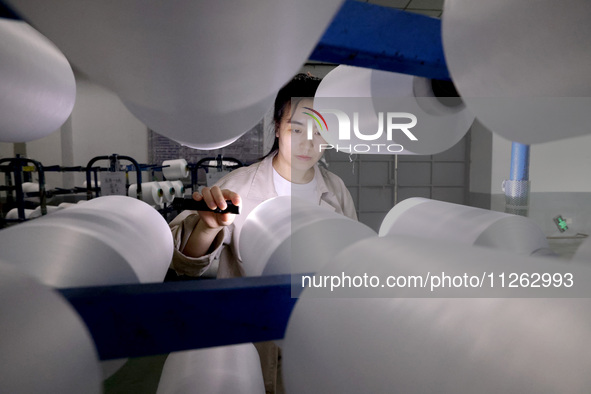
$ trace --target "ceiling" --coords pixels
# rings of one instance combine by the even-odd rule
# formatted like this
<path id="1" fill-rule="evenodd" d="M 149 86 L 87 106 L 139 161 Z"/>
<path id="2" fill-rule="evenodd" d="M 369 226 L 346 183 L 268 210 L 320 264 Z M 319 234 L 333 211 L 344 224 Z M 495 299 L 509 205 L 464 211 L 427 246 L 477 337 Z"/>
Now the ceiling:
<path id="1" fill-rule="evenodd" d="M 382 6 L 385 6 L 425 15 L 440 18 L 442 13 L 443 5 L 443 0 L 358 0 L 360 1 Z"/>

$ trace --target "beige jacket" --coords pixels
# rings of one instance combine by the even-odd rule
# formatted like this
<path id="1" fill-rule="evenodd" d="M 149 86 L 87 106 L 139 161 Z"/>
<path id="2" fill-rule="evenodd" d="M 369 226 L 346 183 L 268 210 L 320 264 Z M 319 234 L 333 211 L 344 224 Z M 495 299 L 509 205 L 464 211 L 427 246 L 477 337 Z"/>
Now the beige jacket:
<path id="1" fill-rule="evenodd" d="M 217 271 L 217 278 L 239 277 L 244 275 L 242 263 L 239 252 L 239 238 L 242 227 L 249 213 L 257 206 L 264 201 L 277 196 L 273 182 L 272 161 L 274 155 L 270 155 L 260 162 L 247 167 L 243 167 L 233 171 L 218 181 L 217 185 L 222 189 L 228 189 L 239 194 L 242 200 L 241 214 L 237 215 L 233 223 L 218 234 L 212 245 L 211 252 L 203 257 L 197 258 L 184 255 L 179 251 L 183 250 L 192 232 L 199 220 L 199 214 L 194 211 L 185 211 L 178 215 L 170 224 L 174 240 L 175 248 L 171 266 L 179 275 L 200 276 L 219 260 L 219 267 Z M 340 178 L 327 170 L 315 164 L 316 178 L 318 182 L 318 205 L 326 207 L 357 221 L 357 216 L 351 195 Z"/>
<path id="2" fill-rule="evenodd" d="M 180 252 L 185 246 L 192 232 L 199 220 L 199 214 L 194 211 L 184 211 L 170 222 L 175 248 L 171 266 L 177 273 L 192 276 L 202 276 L 206 271 L 210 274 L 216 271 L 216 263 L 218 263 L 217 278 L 239 277 L 244 274 L 238 243 L 242 227 L 249 213 L 263 201 L 277 196 L 273 180 L 272 160 L 275 155 L 271 155 L 260 162 L 235 170 L 220 180 L 217 184 L 221 189 L 228 189 L 238 193 L 242 200 L 241 214 L 237 215 L 233 223 L 218 234 L 210 249 L 210 253 L 200 258 L 195 258 L 184 255 Z M 316 165 L 314 168 L 317 181 L 318 204 L 356 220 L 357 216 L 351 195 L 339 177 Z M 260 342 L 255 344 L 260 356 L 266 393 L 275 394 L 284 393 L 281 377 L 281 350 L 272 342 Z"/>

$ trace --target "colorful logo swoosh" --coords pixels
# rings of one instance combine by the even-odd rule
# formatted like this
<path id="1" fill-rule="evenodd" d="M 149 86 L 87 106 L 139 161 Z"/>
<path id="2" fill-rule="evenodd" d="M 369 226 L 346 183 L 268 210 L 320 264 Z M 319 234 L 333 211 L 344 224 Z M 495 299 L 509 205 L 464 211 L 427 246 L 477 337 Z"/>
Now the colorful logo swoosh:
<path id="1" fill-rule="evenodd" d="M 317 111 L 311 108 L 307 107 L 302 107 L 305 109 L 311 111 L 315 114 L 321 119 L 324 124 L 326 128 L 326 131 L 328 131 L 328 127 L 326 122 L 323 116 Z M 324 130 L 324 129 L 318 118 L 312 114 L 307 112 L 304 112 L 304 114 L 311 116 L 317 123 L 320 129 L 320 130 Z"/>

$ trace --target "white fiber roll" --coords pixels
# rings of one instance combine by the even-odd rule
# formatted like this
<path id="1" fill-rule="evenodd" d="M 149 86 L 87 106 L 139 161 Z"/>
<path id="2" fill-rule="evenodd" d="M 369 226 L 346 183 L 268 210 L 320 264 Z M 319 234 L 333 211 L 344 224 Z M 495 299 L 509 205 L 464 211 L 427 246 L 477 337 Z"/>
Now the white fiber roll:
<path id="1" fill-rule="evenodd" d="M 34 182 L 24 182 L 22 185 L 23 194 L 24 193 L 32 193 L 39 192 L 39 184 Z"/>
<path id="2" fill-rule="evenodd" d="M 174 181 L 172 181 L 173 186 L 175 189 L 175 197 L 183 197 L 185 193 L 185 188 L 182 181 L 178 180 Z"/>
<path id="3" fill-rule="evenodd" d="M 46 215 L 53 213 L 62 209 L 63 209 L 63 207 L 57 206 L 47 205 L 46 208 Z M 31 219 L 43 216 L 41 212 L 41 207 L 39 206 L 34 209 L 29 218 L 31 218 Z"/>
<path id="4" fill-rule="evenodd" d="M 95 181 L 93 180 L 91 180 L 91 187 L 95 188 L 97 184 L 100 189 L 101 185 L 101 183 L 99 180 L 95 186 Z M 87 181 L 84 181 L 82 185 L 83 188 L 87 188 Z"/>
<path id="5" fill-rule="evenodd" d="M 577 393 L 586 392 L 591 385 L 591 375 L 587 372 L 591 361 L 591 353 L 588 339 L 591 333 L 591 299 L 584 298 L 509 298 L 512 289 L 498 290 L 508 298 L 443 298 L 429 294 L 429 288 L 419 289 L 415 296 L 404 297 L 408 288 L 392 287 L 383 292 L 381 287 L 369 289 L 361 287 L 335 290 L 334 298 L 329 298 L 330 289 L 305 288 L 291 315 L 283 343 L 283 369 L 287 393 L 454 393 L 535 393 L 546 392 Z M 375 275 L 385 280 L 390 274 L 399 277 L 411 274 L 478 272 L 514 272 L 520 269 L 537 272 L 558 272 L 563 265 L 550 259 L 528 257 L 492 250 L 401 236 L 390 238 L 370 238 L 357 243 L 338 254 L 319 272 L 317 276 L 352 276 Z M 581 266 L 573 276 L 586 285 L 591 279 L 591 270 Z M 372 298 L 354 298 L 357 290 Z"/>
<path id="6" fill-rule="evenodd" d="M 77 287 L 99 285 L 159 282 L 163 280 L 173 254 L 173 242 L 169 227 L 160 214 L 144 202 L 124 196 L 103 196 L 32 221 L 13 226 L 0 231 L 0 258 L 19 267 L 45 284 L 57 287 Z"/>
<path id="7" fill-rule="evenodd" d="M 102 393 L 101 375 L 97 353 L 94 342 L 82 320 L 68 302 L 57 293 L 20 272 L 14 267 L 0 261 L 0 331 L 2 335 L 2 352 L 0 352 L 0 393 Z"/>
<path id="8" fill-rule="evenodd" d="M 143 201 L 150 205 L 160 205 L 163 203 L 163 199 L 164 193 L 158 182 L 149 182 L 145 183 L 142 183 L 142 201 Z M 133 198 L 137 198 L 137 184 L 130 184 L 128 191 L 128 196 Z"/>
<path id="9" fill-rule="evenodd" d="M 382 222 L 379 232 L 379 236 L 394 235 L 407 235 L 425 238 L 442 240 L 470 245 L 494 248 L 526 255 L 539 254 L 548 254 L 549 246 L 546 237 L 538 226 L 530 220 L 522 216 L 514 215 L 467 206 L 422 198 L 409 198 L 399 203 L 390 210 Z"/>
<path id="10" fill-rule="evenodd" d="M 157 391 L 158 394 L 219 394 L 226 393 L 249 394 L 264 394 L 265 390 L 259 356 L 255 346 L 249 343 L 237 345 L 218 347 L 171 353 L 167 358 L 163 368 Z"/>
<path id="11" fill-rule="evenodd" d="M 177 159 L 164 161 L 162 163 L 163 166 L 162 171 L 164 178 L 171 181 L 186 178 L 189 176 L 189 170 L 187 161 L 184 159 Z"/>
<path id="12" fill-rule="evenodd" d="M 246 276 L 268 275 L 315 272 L 336 253 L 347 246 L 362 239 L 376 236 L 375 232 L 365 225 L 335 212 L 300 199 L 287 196 L 281 196 L 266 201 L 256 207 L 248 216 L 242 228 L 239 240 L 239 250 Z"/>
<path id="13" fill-rule="evenodd" d="M 412 154 L 429 155 L 439 153 L 452 147 L 464 136 L 474 121 L 474 116 L 466 110 L 466 106 L 458 99 L 444 98 L 446 105 L 436 97 L 429 79 L 390 72 L 340 65 L 328 74 L 322 81 L 315 95 L 314 108 L 322 114 L 327 123 L 327 130 L 319 130 L 329 144 L 342 146 L 359 145 L 358 150 L 352 148 L 353 153 L 384 154 Z M 341 124 L 329 109 L 343 111 L 349 118 L 350 139 L 340 139 Z M 410 125 L 407 129 L 416 140 L 412 140 L 401 128 L 394 128 L 389 139 L 387 122 L 389 113 L 410 114 L 414 116 L 416 121 L 413 126 L 413 119 L 406 115 L 393 115 L 391 122 L 395 124 Z M 362 136 L 356 134 L 354 113 L 358 113 L 358 129 Z M 402 145 L 404 149 L 394 147 L 386 148 L 392 145 Z M 382 130 L 381 135 L 377 132 L 381 126 Z M 379 116 L 382 113 L 381 123 Z"/>
<path id="14" fill-rule="evenodd" d="M 12 208 L 6 215 L 6 219 L 18 219 L 18 208 Z M 26 209 L 24 210 L 25 216 L 26 219 L 31 218 L 31 214 L 32 216 L 35 211 L 34 209 Z"/>
<path id="15" fill-rule="evenodd" d="M 260 0 L 236 3 L 214 1 L 182 2 L 173 7 L 158 3 L 147 4 L 140 0 L 113 3 L 107 2 L 74 2 L 63 0 L 53 2 L 51 9 L 40 7 L 37 0 L 14 0 L 9 2 L 25 18 L 33 23 L 59 46 L 73 63 L 94 80 L 107 86 L 119 94 L 132 113 L 155 131 L 184 144 L 212 146 L 239 136 L 263 118 L 270 98 L 297 72 L 308 57 L 343 1 L 329 0 L 320 3 L 315 0 Z"/>
<path id="16" fill-rule="evenodd" d="M 69 210 L 69 218 L 76 218 L 90 227 L 85 220 L 93 220 L 96 227 L 96 232 L 124 257 L 136 274 L 140 283 L 161 282 L 164 278 L 173 253 L 173 242 L 170 230 L 164 218 L 146 204 L 135 199 L 123 196 L 106 196 L 91 200 Z"/>
<path id="17" fill-rule="evenodd" d="M 163 192 L 163 202 L 169 203 L 173 201 L 173 200 L 176 196 L 176 191 L 171 181 L 166 181 L 162 182 L 158 182 Z"/>
<path id="18" fill-rule="evenodd" d="M 129 100 L 123 99 L 123 102 L 129 111 L 151 129 L 185 146 L 203 150 L 210 150 L 222 148 L 234 142 L 258 123 L 273 104 L 274 94 L 246 108 L 221 113 L 209 112 L 205 111 L 200 108 L 194 108 L 183 106 L 170 111 L 141 106 Z"/>
<path id="19" fill-rule="evenodd" d="M 172 8 L 155 3 L 150 5 L 138 0 L 121 3 L 108 3 L 55 1 L 50 10 L 39 8 L 36 0 L 14 0 L 9 2 L 27 19 L 31 21 L 60 47 L 76 66 L 95 80 L 108 86 L 122 96 L 140 105 L 157 109 L 170 110 L 186 105 L 211 111 L 227 111 L 248 107 L 272 95 L 297 72 L 315 46 L 341 4 L 340 0 L 327 1 L 320 4 L 313 0 L 295 1 L 282 0 L 278 1 L 260 0 L 243 4 L 230 4 L 214 1 L 186 2 Z M 290 15 L 294 22 L 285 22 L 285 15 Z M 167 55 L 154 57 L 154 52 Z M 110 15 L 118 15 L 118 18 L 106 18 Z M 309 7 L 315 8 L 313 13 L 308 12 Z M 268 59 L 262 65 L 260 58 Z M 142 9 L 140 18 L 137 10 Z M 276 45 L 280 40 L 284 45 Z"/>
<path id="20" fill-rule="evenodd" d="M 588 115 L 591 108 L 591 82 L 589 75 L 591 56 L 586 40 L 580 38 L 591 35 L 591 26 L 588 22 L 591 12 L 591 3 L 584 0 L 569 0 L 560 3 L 565 11 L 557 13 L 555 7 L 556 3 L 550 0 L 531 2 L 472 0 L 447 0 L 445 4 L 442 21 L 442 36 L 446 62 L 457 89 L 470 109 L 487 128 L 509 140 L 527 144 L 542 143 L 590 133 L 588 125 Z"/>
<path id="21" fill-rule="evenodd" d="M 3 60 L 0 64 L 0 84 L 2 88 L 0 94 L 0 142 L 27 142 L 44 137 L 59 129 L 71 114 L 76 96 L 76 88 L 73 72 L 66 58 L 54 44 L 27 23 L 20 21 L 5 19 L 0 19 L 0 56 Z"/>
<path id="22" fill-rule="evenodd" d="M 40 206 L 33 209 L 24 209 L 26 219 L 32 219 L 37 218 L 43 216 L 41 212 L 41 208 Z M 46 207 L 46 214 L 49 214 L 55 212 L 64 208 L 63 203 L 58 206 L 54 206 L 48 205 Z M 12 208 L 6 215 L 6 219 L 18 219 L 18 208 Z"/>

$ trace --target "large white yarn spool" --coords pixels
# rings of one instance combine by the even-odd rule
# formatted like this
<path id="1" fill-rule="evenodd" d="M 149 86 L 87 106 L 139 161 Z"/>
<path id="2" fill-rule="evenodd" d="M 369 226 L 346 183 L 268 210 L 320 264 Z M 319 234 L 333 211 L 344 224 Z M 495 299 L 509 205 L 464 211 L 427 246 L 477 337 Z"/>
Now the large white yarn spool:
<path id="1" fill-rule="evenodd" d="M 5 262 L 0 262 L 0 330 L 2 334 L 0 358 L 0 393 L 102 393 L 101 375 L 97 352 L 92 338 L 86 326 L 71 305 L 57 293 L 27 276 Z"/>
<path id="2" fill-rule="evenodd" d="M 326 208 L 312 204 L 304 200 L 287 196 L 281 196 L 266 201 L 256 207 L 248 216 L 242 228 L 239 240 L 239 250 L 246 276 L 268 275 L 315 272 L 336 253 L 351 244 L 362 239 L 376 236 L 376 232 L 363 224 Z"/>
<path id="3" fill-rule="evenodd" d="M 63 207 L 55 206 L 51 205 L 47 205 L 46 208 L 46 214 L 48 215 L 63 209 Z M 42 215 L 40 205 L 33 210 L 33 211 L 30 217 L 31 218 L 41 217 Z"/>
<path id="4" fill-rule="evenodd" d="M 63 0 L 53 2 L 50 8 L 40 7 L 37 0 L 11 0 L 10 4 L 55 42 L 75 65 L 94 80 L 109 87 L 119 94 L 133 114 L 157 132 L 187 145 L 208 147 L 241 135 L 262 119 L 276 93 L 299 69 L 306 60 L 343 1 L 329 0 L 319 3 L 314 0 L 260 0 L 241 3 L 231 3 L 215 1 L 183 2 L 173 6 L 157 3 L 148 4 L 139 0 L 113 3 L 88 1 L 74 2 Z"/>
<path id="5" fill-rule="evenodd" d="M 27 23 L 20 21 L 5 19 L 0 19 L 0 56 L 3 60 L 0 64 L 0 131 L 0 142 L 27 142 L 44 137 L 59 129 L 71 114 L 76 96 L 76 88 L 74 74 L 66 58 L 54 44 Z"/>
<path id="6" fill-rule="evenodd" d="M 556 12 L 556 3 L 549 0 L 530 2 L 471 0 L 446 0 L 442 20 L 443 46 L 448 67 L 457 89 L 469 108 L 488 129 L 510 140 L 527 144 L 541 143 L 590 133 L 588 115 L 591 108 L 591 81 L 588 76 L 591 65 L 591 53 L 586 39 L 591 33 L 591 26 L 588 22 L 591 12 L 591 4 L 584 0 L 568 0 L 561 3 L 561 12 Z"/>
<path id="7" fill-rule="evenodd" d="M 173 251 L 173 240 L 167 223 L 158 212 L 144 202 L 124 196 L 105 196 L 55 212 L 50 215 L 10 227 L 0 231 L 0 258 L 19 267 L 46 285 L 57 287 L 78 287 L 102 285 L 159 282 L 164 279 Z"/>
<path id="8" fill-rule="evenodd" d="M 241 394 L 261 394 L 265 393 L 260 361 L 258 353 L 254 345 L 249 343 L 229 346 L 209 348 L 180 352 L 173 352 L 167 358 L 163 368 L 157 391 L 158 394 L 191 394 L 195 393 L 208 394 L 234 393 Z"/>
<path id="9" fill-rule="evenodd" d="M 142 184 L 142 200 L 148 204 L 154 206 L 160 206 L 163 202 L 164 191 L 161 187 L 159 182 L 147 182 Z M 137 184 L 130 184 L 128 191 L 128 196 L 133 198 L 137 198 Z"/>
<path id="10" fill-rule="evenodd" d="M 268 97 L 253 105 L 246 108 L 220 113 L 215 113 L 194 108 L 186 105 L 172 110 L 165 110 L 146 107 L 125 99 L 122 100 L 129 111 L 151 129 L 185 146 L 203 150 L 209 150 L 218 149 L 233 143 L 258 123 L 272 106 L 275 95 Z"/>
<path id="11" fill-rule="evenodd" d="M 24 209 L 26 219 L 32 219 L 37 218 L 42 216 L 41 210 L 40 206 L 34 209 Z M 18 208 L 12 208 L 6 215 L 6 219 L 18 219 Z M 58 206 L 49 206 L 51 205 L 46 206 L 46 213 L 49 214 L 59 210 L 64 209 L 63 203 Z"/>
<path id="12" fill-rule="evenodd" d="M 525 217 L 467 206 L 422 198 L 409 198 L 399 203 L 390 210 L 382 222 L 379 232 L 379 236 L 394 235 L 406 235 L 477 246 L 489 247 L 526 255 L 539 254 L 549 254 L 550 250 L 546 237 L 538 226 L 532 221 Z"/>
<path id="13" fill-rule="evenodd" d="M 456 106 L 446 106 L 434 95 L 430 80 L 415 76 L 341 65 L 329 73 L 322 81 L 315 95 L 314 108 L 323 114 L 329 130 L 320 130 L 325 140 L 334 146 L 365 145 L 370 149 L 353 150 L 353 153 L 382 154 L 412 154 L 429 155 L 442 152 L 454 146 L 466 133 L 473 122 L 474 117 L 459 100 L 455 100 Z M 392 131 L 392 140 L 388 139 L 386 122 L 388 113 L 409 113 L 416 116 L 416 125 L 407 129 L 418 139 L 414 142 L 399 129 Z M 336 109 L 344 112 L 349 116 L 351 133 L 350 140 L 339 140 L 339 123 L 336 116 L 328 113 L 323 113 L 323 109 Z M 359 137 L 354 130 L 354 112 L 359 114 L 359 130 L 363 135 L 370 136 L 378 131 L 378 114 L 383 113 L 383 132 L 379 138 L 370 140 Z M 392 123 L 411 124 L 411 119 L 402 117 L 395 117 Z M 393 147 L 389 151 L 386 147 L 393 144 L 403 145 L 404 150 L 399 151 Z"/>
<path id="14" fill-rule="evenodd" d="M 287 393 L 382 393 L 391 392 L 414 393 L 532 393 L 547 392 L 578 393 L 587 391 L 591 384 L 591 376 L 588 371 L 591 360 L 588 338 L 591 333 L 591 301 L 587 298 L 509 298 L 512 289 L 499 290 L 508 298 L 441 298 L 424 289 L 412 298 L 405 298 L 406 289 L 392 288 L 383 294 L 380 289 L 352 289 L 365 291 L 366 298 L 357 298 L 346 290 L 328 299 L 329 289 L 306 288 L 291 314 L 283 345 L 283 368 Z M 389 275 L 465 272 L 514 272 L 522 269 L 543 272 L 557 272 L 562 265 L 550 259 L 527 257 L 486 249 L 400 236 L 396 237 L 366 239 L 344 250 L 320 271 L 317 275 L 378 275 L 384 280 Z M 581 268 L 573 276 L 585 284 L 591 280 L 590 270 Z"/>
<path id="15" fill-rule="evenodd" d="M 172 252 L 168 227 L 157 212 L 150 208 L 146 210 L 146 204 L 126 197 L 115 199 L 107 197 L 92 200 L 87 204 L 73 204 L 69 206 L 76 211 L 66 216 L 61 216 L 46 226 L 36 227 L 21 233 L 27 243 L 31 238 L 40 237 L 35 240 L 38 251 L 21 252 L 17 249 L 30 247 L 22 242 L 13 245 L 10 250 L 3 250 L 0 254 L 10 261 L 16 261 L 39 280 L 50 285 L 60 287 L 71 287 L 146 282 L 159 282 L 163 280 Z M 101 362 L 104 380 L 115 372 L 128 360 L 122 359 Z M 9 234 L 9 239 L 3 241 L 2 237 L 6 233 L 0 233 L 0 244 L 9 245 L 11 239 L 19 234 Z M 40 217 L 41 213 L 39 207 L 26 216 L 30 219 Z M 72 242 L 80 241 L 81 245 L 68 245 L 68 235 L 73 235 Z M 47 206 L 48 214 L 64 208 Z M 76 248 L 67 252 L 56 249 L 61 245 L 64 248 Z M 79 259 L 71 261 L 59 261 L 60 253 L 66 259 Z M 27 256 L 39 259 L 23 263 Z M 43 247 L 49 247 L 45 261 Z M 77 266 L 68 268 L 70 264 L 80 264 Z M 82 253 L 95 255 L 90 258 Z M 59 272 L 62 268 L 69 272 Z M 101 257 L 108 261 L 100 262 Z M 44 267 L 36 268 L 39 263 Z M 50 234 L 53 228 L 56 234 Z M 158 250 L 158 244 L 164 249 Z M 135 230 L 131 226 L 138 226 Z"/>
<path id="16" fill-rule="evenodd" d="M 9 220 L 18 219 L 18 208 L 12 208 L 6 215 L 6 219 L 11 219 Z M 32 216 L 34 212 L 37 212 L 33 209 L 24 209 L 25 218 L 31 218 L 31 214 Z"/>
<path id="17" fill-rule="evenodd" d="M 175 180 L 186 178 L 189 176 L 189 170 L 187 161 L 184 159 L 177 159 L 173 160 L 167 160 L 162 162 L 162 173 L 165 179 L 170 181 Z"/>

